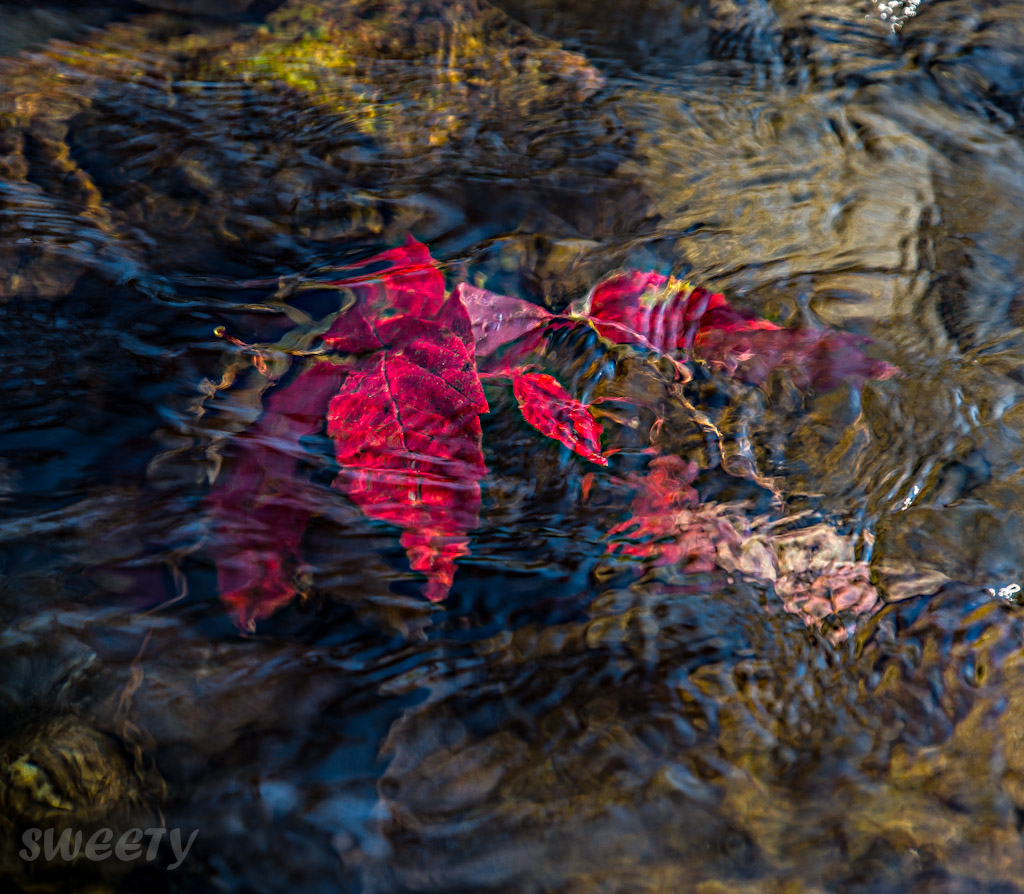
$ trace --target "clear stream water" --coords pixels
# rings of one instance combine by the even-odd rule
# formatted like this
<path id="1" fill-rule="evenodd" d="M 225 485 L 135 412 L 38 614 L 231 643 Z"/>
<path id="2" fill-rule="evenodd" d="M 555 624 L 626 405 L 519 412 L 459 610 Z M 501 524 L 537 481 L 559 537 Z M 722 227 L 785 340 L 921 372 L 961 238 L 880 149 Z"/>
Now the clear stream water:
<path id="1" fill-rule="evenodd" d="M 930 0 L 915 5 L 741 0 L 286 1 L 207 18 L 116 3 L 34 9 L 3 3 L 0 107 L 0 875 L 32 891 L 455 892 L 1010 892 L 1024 890 L 1024 648 L 1019 591 L 1024 559 L 1024 329 L 1024 3 Z M 522 426 L 501 388 L 489 392 L 483 514 L 447 602 L 427 604 L 392 527 L 369 521 L 333 489 L 329 439 L 304 441 L 306 474 L 324 501 L 304 540 L 306 595 L 247 635 L 235 629 L 217 597 L 217 540 L 202 503 L 214 476 L 230 473 L 235 440 L 259 415 L 264 384 L 245 354 L 213 332 L 220 325 L 242 341 L 272 343 L 294 326 L 275 294 L 277 280 L 366 257 L 410 233 L 429 245 L 451 283 L 466 279 L 559 309 L 615 268 L 659 269 L 726 292 L 735 303 L 786 325 L 827 326 L 872 337 L 872 355 L 901 367 L 903 377 L 814 395 L 780 373 L 757 389 L 700 370 L 685 395 L 718 422 L 726 446 L 757 474 L 727 474 L 652 367 L 574 332 L 553 346 L 565 381 L 580 392 L 643 395 L 649 408 L 632 420 L 606 419 L 613 468 L 597 472 Z M 748 575 L 644 568 L 608 558 L 605 531 L 629 516 L 629 473 L 645 466 L 644 439 L 659 415 L 661 449 L 701 462 L 701 498 L 796 526 L 823 523 L 851 541 L 886 606 L 839 638 L 784 611 L 772 585 Z M 25 860 L 18 855 L 24 828 L 124 829 L 161 825 L 199 834 L 180 867 L 165 846 L 152 862 Z M 329 312 L 331 295 L 307 292 L 300 307 L 311 319 Z"/>

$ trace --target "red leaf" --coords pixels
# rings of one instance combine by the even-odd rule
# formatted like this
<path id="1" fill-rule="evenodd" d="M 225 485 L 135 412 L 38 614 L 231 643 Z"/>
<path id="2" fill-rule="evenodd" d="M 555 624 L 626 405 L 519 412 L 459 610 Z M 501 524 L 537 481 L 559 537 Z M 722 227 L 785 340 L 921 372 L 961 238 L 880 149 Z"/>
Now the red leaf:
<path id="1" fill-rule="evenodd" d="M 475 342 L 476 355 L 482 358 L 496 354 L 503 346 L 523 339 L 522 349 L 525 353 L 535 347 L 548 324 L 557 318 L 547 310 L 529 302 L 485 290 L 462 282 L 456 288 L 454 294 L 464 305 L 471 321 Z"/>
<path id="2" fill-rule="evenodd" d="M 469 349 L 473 350 L 473 330 L 465 308 L 457 295 L 445 296 L 444 279 L 425 245 L 410 239 L 404 246 L 378 254 L 357 267 L 345 268 L 357 271 L 351 277 L 332 281 L 331 285 L 348 287 L 356 296 L 356 303 L 336 320 L 322 340 L 329 348 L 348 353 L 365 353 L 390 346 L 381 340 L 378 324 L 389 319 L 405 315 L 416 319 L 434 321 L 459 337 Z"/>
<path id="3" fill-rule="evenodd" d="M 780 534 L 773 533 L 773 525 L 751 526 L 747 517 L 724 505 L 701 504 L 692 483 L 699 467 L 676 456 L 661 456 L 651 461 L 647 477 L 630 476 L 629 481 L 638 488 L 632 502 L 632 517 L 609 530 L 610 552 L 656 566 L 670 565 L 686 572 L 725 571 L 773 585 L 786 610 L 800 616 L 809 625 L 819 627 L 823 618 L 842 612 L 872 614 L 880 605 L 879 595 L 871 582 L 867 563 L 855 561 L 852 542 L 824 523 Z M 852 623 L 829 633 L 834 643 L 846 638 L 853 629 Z"/>
<path id="4" fill-rule="evenodd" d="M 698 471 L 697 465 L 675 456 L 661 456 L 651 461 L 649 474 L 644 478 L 632 477 L 638 489 L 632 504 L 632 517 L 610 529 L 608 535 L 612 542 L 611 552 L 651 562 L 655 565 L 672 565 L 685 572 L 710 571 L 717 567 L 717 554 L 722 545 L 739 543 L 739 535 L 718 507 L 698 505 L 698 496 L 691 484 Z"/>
<path id="5" fill-rule="evenodd" d="M 318 497 L 312 484 L 297 473 L 298 460 L 303 456 L 300 438 L 320 431 L 331 395 L 337 390 L 343 374 L 338 367 L 320 362 L 299 374 L 293 381 L 269 391 L 261 418 L 234 442 L 241 455 L 206 500 L 213 522 L 218 568 L 219 591 L 238 626 L 249 629 L 291 601 L 295 594 L 294 567 L 299 561 L 299 547 L 309 518 L 315 514 Z"/>
<path id="6" fill-rule="evenodd" d="M 652 558 L 660 555 L 661 549 L 658 540 L 677 534 L 677 517 L 679 512 L 698 504 L 698 495 L 691 485 L 699 469 L 696 463 L 686 462 L 677 456 L 661 456 L 651 460 L 647 476 L 630 476 L 629 480 L 638 488 L 632 503 L 632 518 L 609 529 L 608 536 L 621 539 L 617 551 L 642 558 Z"/>
<path id="7" fill-rule="evenodd" d="M 598 332 L 604 337 L 618 344 L 638 344 L 666 354 L 676 349 L 676 338 L 665 340 L 663 314 L 657 311 L 663 310 L 666 302 L 653 301 L 668 281 L 668 277 L 652 272 L 630 271 L 611 277 L 595 286 L 585 299 L 581 314 L 590 318 Z"/>
<path id="8" fill-rule="evenodd" d="M 357 300 L 323 338 L 328 346 L 347 353 L 366 354 L 342 389 L 342 368 L 321 362 L 269 393 L 261 419 L 236 441 L 242 453 L 230 474 L 208 497 L 219 551 L 218 573 L 220 592 L 240 626 L 251 628 L 295 597 L 294 573 L 305 528 L 323 496 L 297 469 L 301 437 L 318 432 L 327 417 L 342 470 L 336 483 L 368 514 L 405 528 L 402 540 L 414 568 L 428 573 L 430 598 L 442 598 L 451 582 L 455 558 L 465 552 L 466 532 L 475 525 L 480 498 L 478 480 L 484 472 L 478 415 L 487 409 L 472 360 L 473 336 L 468 314 L 457 296 L 445 296 L 443 279 L 425 246 L 411 239 L 404 245 L 338 271 L 346 275 L 327 283 L 352 290 Z M 397 427 L 387 431 L 388 412 Z"/>
<path id="9" fill-rule="evenodd" d="M 862 348 L 870 339 L 841 332 L 804 329 L 782 329 L 775 324 L 731 306 L 724 297 L 652 272 L 629 271 L 614 275 L 594 288 L 583 304 L 580 316 L 589 320 L 603 337 L 620 344 L 635 344 L 664 353 L 695 351 L 713 364 L 750 383 L 759 385 L 777 367 L 793 368 L 797 381 L 820 390 L 829 390 L 846 380 L 885 379 L 899 372 L 894 366 L 865 357 Z"/>
<path id="10" fill-rule="evenodd" d="M 590 412 L 588 407 L 576 399 L 551 375 L 511 370 L 513 390 L 526 421 L 540 432 L 556 440 L 586 459 L 600 465 L 607 465 L 607 459 L 601 455 L 600 438 L 600 428 Z"/>
<path id="11" fill-rule="evenodd" d="M 365 358 L 352 369 L 329 407 L 328 432 L 335 441 L 337 459 L 342 468 L 335 482 L 367 515 L 403 528 L 402 541 L 414 569 L 429 577 L 425 595 L 434 602 L 444 598 L 451 587 L 457 557 L 468 553 L 468 532 L 476 526 L 480 502 L 479 480 L 485 473 L 479 416 L 488 410 L 470 346 L 439 323 L 401 315 L 370 324 L 375 335 L 387 348 Z"/>
<path id="12" fill-rule="evenodd" d="M 708 330 L 730 332 L 777 331 L 788 331 L 769 321 L 731 306 L 721 293 L 710 293 L 702 289 L 696 289 L 691 298 L 692 309 L 691 314 L 699 324 L 695 332 L 697 341 Z M 695 339 L 691 337 L 683 347 L 688 350 L 692 348 Z"/>
<path id="13" fill-rule="evenodd" d="M 742 312 L 728 305 L 723 296 L 650 271 L 627 271 L 612 276 L 595 287 L 583 302 L 581 315 L 589 319 L 603 336 L 614 342 L 622 344 L 637 344 L 664 353 L 690 350 L 699 331 L 708 326 L 729 330 L 778 329 L 776 325 Z"/>
<path id="14" fill-rule="evenodd" d="M 581 487 L 581 496 L 583 501 L 588 500 L 594 481 L 594 473 L 589 472 L 582 476 L 580 483 Z"/>
<path id="15" fill-rule="evenodd" d="M 644 518 L 659 518 L 671 515 L 683 509 L 695 506 L 699 500 L 698 495 L 692 484 L 700 469 L 696 463 L 684 461 L 681 457 L 669 455 L 656 457 L 649 464 L 648 474 L 639 480 L 640 487 L 632 503 L 634 516 Z"/>

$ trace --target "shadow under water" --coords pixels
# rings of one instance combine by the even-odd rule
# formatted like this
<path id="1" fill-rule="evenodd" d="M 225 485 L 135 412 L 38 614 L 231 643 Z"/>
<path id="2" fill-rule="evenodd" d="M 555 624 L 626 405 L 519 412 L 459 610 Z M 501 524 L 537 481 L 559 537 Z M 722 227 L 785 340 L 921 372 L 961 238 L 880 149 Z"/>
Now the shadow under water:
<path id="1" fill-rule="evenodd" d="M 1024 254 L 1024 4 L 929 0 L 888 13 L 862 3 L 479 0 L 288 0 L 234 5 L 220 17 L 121 6 L 1 48 L 0 87 L 0 877 L 31 891 L 700 892 L 1010 892 L 1024 890 L 1024 714 L 1017 718 L 1024 552 L 1024 378 L 1021 374 Z M 523 423 L 510 388 L 487 382 L 481 515 L 446 601 L 428 603 L 395 527 L 371 519 L 331 484 L 339 468 L 324 428 L 289 447 L 316 512 L 302 540 L 299 598 L 248 632 L 237 629 L 218 596 L 217 565 L 231 548 L 212 525 L 207 494 L 233 472 L 268 399 L 316 363 L 317 339 L 339 309 L 338 270 L 412 236 L 428 246 L 450 287 L 465 281 L 560 313 L 615 269 L 655 270 L 725 293 L 734 305 L 773 324 L 869 336 L 871 357 L 899 366 L 900 376 L 815 390 L 784 366 L 754 385 L 696 361 L 685 384 L 668 360 L 610 344 L 584 325 L 553 331 L 542 360 L 601 422 L 608 468 L 590 464 Z M 706 562 L 650 562 L 611 533 L 637 523 L 654 452 L 694 471 L 687 503 L 657 543 L 699 541 Z M 167 843 L 137 861 L 23 856 L 25 831 L 153 828 L 198 833 L 180 864 Z M 811 617 L 786 588 L 821 586 L 830 605 Z M 870 604 L 841 599 L 839 579 L 871 591 Z"/>

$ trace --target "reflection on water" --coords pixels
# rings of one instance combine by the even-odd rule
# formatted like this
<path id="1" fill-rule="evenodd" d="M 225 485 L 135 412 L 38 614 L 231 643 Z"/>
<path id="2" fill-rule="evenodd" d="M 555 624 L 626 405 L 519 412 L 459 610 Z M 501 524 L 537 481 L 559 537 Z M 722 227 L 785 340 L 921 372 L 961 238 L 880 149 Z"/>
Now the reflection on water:
<path id="1" fill-rule="evenodd" d="M 0 873 L 44 890 L 284 891 L 1016 891 L 1024 889 L 1020 585 L 1024 567 L 1024 379 L 1020 371 L 1024 226 L 1022 3 L 862 3 L 479 0 L 285 0 L 208 18 L 122 7 L 50 29 L 56 40 L 0 60 L 0 718 Z M 465 280 L 562 309 L 616 267 L 656 268 L 727 292 L 736 303 L 785 326 L 830 326 L 874 338 L 873 354 L 901 367 L 903 377 L 811 394 L 781 372 L 755 388 L 702 368 L 685 387 L 669 387 L 663 369 L 574 330 L 551 340 L 568 388 L 603 398 L 611 469 L 594 471 L 518 423 L 509 394 L 489 393 L 482 520 L 444 605 L 426 603 L 393 527 L 369 521 L 329 485 L 336 471 L 325 434 L 301 441 L 304 478 L 321 507 L 304 538 L 306 596 L 242 637 L 217 601 L 217 542 L 202 502 L 264 406 L 267 383 L 244 348 L 216 336 L 219 326 L 246 344 L 294 343 L 337 307 L 337 295 L 289 287 L 398 243 L 410 232 L 429 245 L 451 283 Z M 701 465 L 694 485 L 709 513 L 777 525 L 782 538 L 826 530 L 888 605 L 869 618 L 836 612 L 807 627 L 778 579 L 735 561 L 731 571 L 651 567 L 608 549 L 607 530 L 626 521 L 653 432 L 663 450 Z M 117 828 L 156 823 L 201 831 L 185 864 L 27 863 L 17 855 L 24 827 Z M 273 374 L 291 376 L 304 360 L 279 351 Z M 630 417 L 615 407 L 625 394 L 640 408 Z"/>

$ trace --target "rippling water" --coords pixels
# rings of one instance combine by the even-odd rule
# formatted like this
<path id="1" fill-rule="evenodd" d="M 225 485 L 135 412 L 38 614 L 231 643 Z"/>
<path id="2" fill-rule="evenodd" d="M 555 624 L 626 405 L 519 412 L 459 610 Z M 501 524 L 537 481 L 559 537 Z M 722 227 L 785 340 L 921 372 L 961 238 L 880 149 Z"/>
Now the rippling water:
<path id="1" fill-rule="evenodd" d="M 285 0 L 206 18 L 111 4 L 69 17 L 1 5 L 12 24 L 0 81 L 0 874 L 34 890 L 476 892 L 1008 892 L 1024 890 L 1024 706 L 1015 679 L 1024 655 L 1019 597 L 1024 557 L 1024 329 L 1024 4 L 629 0 L 625 2 Z M 561 310 L 615 268 L 657 269 L 725 292 L 737 304 L 786 326 L 829 326 L 873 338 L 872 355 L 901 367 L 902 377 L 814 394 L 779 374 L 757 388 L 702 370 L 683 392 L 666 390 L 662 370 L 574 330 L 553 344 L 567 384 L 583 395 L 644 397 L 632 427 L 605 425 L 613 466 L 596 472 L 517 422 L 509 395 L 489 390 L 483 514 L 448 600 L 426 602 L 393 527 L 370 521 L 328 484 L 336 471 L 326 435 L 304 440 L 302 460 L 322 505 L 303 542 L 307 595 L 245 635 L 233 626 L 218 598 L 215 562 L 223 549 L 202 502 L 260 413 L 268 382 L 218 326 L 245 343 L 276 343 L 331 311 L 329 296 L 311 289 L 289 307 L 281 287 L 398 244 L 409 232 L 429 246 L 451 284 L 467 280 Z M 626 519 L 652 430 L 663 449 L 700 463 L 700 498 L 718 511 L 845 539 L 886 604 L 878 613 L 807 626 L 770 582 L 751 574 L 644 567 L 608 553 L 606 531 Z M 23 828 L 158 825 L 200 831 L 185 862 L 27 862 L 18 856 Z M 682 397 L 722 431 L 719 457 Z"/>

